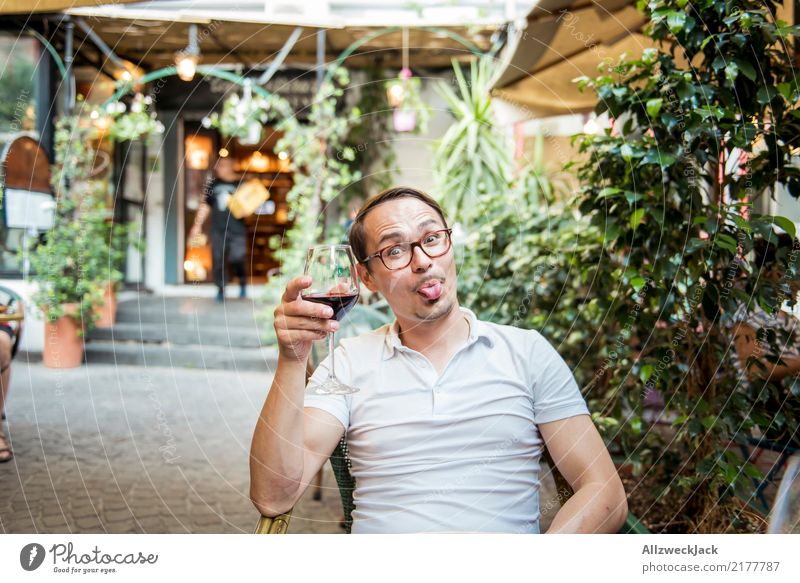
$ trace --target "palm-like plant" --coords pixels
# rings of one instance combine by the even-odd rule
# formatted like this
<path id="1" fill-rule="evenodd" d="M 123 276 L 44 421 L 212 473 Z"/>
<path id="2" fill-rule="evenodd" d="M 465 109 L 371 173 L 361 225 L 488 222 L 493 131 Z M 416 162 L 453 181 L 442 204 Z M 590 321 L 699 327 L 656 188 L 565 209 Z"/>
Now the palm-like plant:
<path id="1" fill-rule="evenodd" d="M 507 191 L 511 182 L 512 152 L 504 136 L 494 127 L 489 93 L 492 61 L 488 58 L 471 61 L 469 79 L 465 78 L 463 71 L 457 61 L 453 61 L 455 89 L 447 84 L 441 83 L 438 88 L 456 120 L 439 143 L 434 158 L 434 172 L 443 204 L 451 217 L 458 217 L 462 223 L 469 224 L 470 218 L 478 214 L 477 203 L 482 195 Z"/>

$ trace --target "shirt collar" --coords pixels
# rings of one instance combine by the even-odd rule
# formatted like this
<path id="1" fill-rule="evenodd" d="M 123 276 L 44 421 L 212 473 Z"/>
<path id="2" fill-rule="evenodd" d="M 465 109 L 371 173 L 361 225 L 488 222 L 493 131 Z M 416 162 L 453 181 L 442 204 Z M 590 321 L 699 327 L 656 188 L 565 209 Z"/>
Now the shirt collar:
<path id="1" fill-rule="evenodd" d="M 482 338 L 490 347 L 494 347 L 494 339 L 490 328 L 487 323 L 478 319 L 474 313 L 469 309 L 464 307 L 460 307 L 460 311 L 467 317 L 470 327 L 470 335 L 466 344 L 469 345 Z M 385 347 L 383 359 L 386 360 L 392 357 L 398 352 L 409 351 L 412 350 L 403 345 L 399 337 L 399 325 L 396 319 L 386 328 L 385 341 Z"/>

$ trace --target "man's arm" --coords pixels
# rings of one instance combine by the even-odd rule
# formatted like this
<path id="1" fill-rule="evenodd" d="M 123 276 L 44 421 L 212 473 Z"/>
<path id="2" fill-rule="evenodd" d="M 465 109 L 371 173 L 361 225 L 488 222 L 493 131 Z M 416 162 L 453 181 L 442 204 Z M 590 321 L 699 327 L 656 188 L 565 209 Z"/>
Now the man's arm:
<path id="1" fill-rule="evenodd" d="M 624 523 L 628 510 L 624 488 L 602 439 L 588 415 L 579 415 L 538 425 L 546 446 L 558 469 L 573 489 L 575 493 L 564 505 L 554 518 L 548 533 L 616 533 Z"/>
<path id="2" fill-rule="evenodd" d="M 306 380 L 306 367 L 313 342 L 338 329 L 338 322 L 330 319 L 334 314 L 331 308 L 303 300 L 300 292 L 311 285 L 311 277 L 304 276 L 290 280 L 275 314 L 275 327 L 279 350 L 279 357 L 274 380 L 256 425 L 251 446 L 250 465 L 250 500 L 263 515 L 274 516 L 290 510 L 303 493 L 311 480 L 331 454 L 344 433 L 343 424 L 332 415 L 321 410 L 311 408 L 304 410 L 304 396 Z"/>
<path id="3" fill-rule="evenodd" d="M 746 322 L 737 326 L 734 333 L 734 340 L 737 355 L 743 367 L 747 366 L 747 360 L 758 352 L 757 358 L 758 362 L 753 362 L 747 372 L 751 380 L 757 379 L 764 379 L 778 381 L 788 376 L 796 375 L 800 370 L 800 355 L 784 355 L 780 357 L 784 364 L 771 363 L 765 356 L 765 350 L 759 348 L 756 339 L 756 330 Z"/>
<path id="4" fill-rule="evenodd" d="M 200 204 L 200 205 L 196 214 L 194 222 L 189 234 L 189 238 L 193 238 L 200 234 L 204 223 L 211 211 L 210 206 L 204 202 Z"/>

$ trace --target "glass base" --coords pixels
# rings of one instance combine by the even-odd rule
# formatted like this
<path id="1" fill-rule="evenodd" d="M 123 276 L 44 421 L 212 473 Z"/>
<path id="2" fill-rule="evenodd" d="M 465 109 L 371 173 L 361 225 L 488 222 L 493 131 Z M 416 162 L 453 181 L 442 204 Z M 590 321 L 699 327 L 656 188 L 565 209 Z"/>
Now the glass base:
<path id="1" fill-rule="evenodd" d="M 337 395 L 352 394 L 360 391 L 360 389 L 342 383 L 334 379 L 327 379 L 322 384 L 313 386 L 312 392 L 319 395 Z"/>

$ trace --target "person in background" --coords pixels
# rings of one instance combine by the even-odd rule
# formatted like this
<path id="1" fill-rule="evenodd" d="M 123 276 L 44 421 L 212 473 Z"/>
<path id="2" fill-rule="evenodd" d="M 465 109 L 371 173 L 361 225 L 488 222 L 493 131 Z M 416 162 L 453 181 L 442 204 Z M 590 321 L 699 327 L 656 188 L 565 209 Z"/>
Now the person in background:
<path id="1" fill-rule="evenodd" d="M 214 167 L 214 178 L 206 189 L 204 200 L 200 206 L 189 234 L 189 240 L 195 239 L 201 235 L 203 224 L 210 213 L 211 217 L 211 239 L 214 282 L 218 289 L 216 300 L 220 302 L 224 301 L 227 275 L 226 267 L 230 267 L 235 273 L 240 285 L 240 297 L 245 298 L 247 294 L 245 270 L 246 244 L 247 227 L 244 221 L 233 216 L 228 207 L 228 200 L 239 187 L 240 179 L 234 168 L 234 160 L 229 157 L 223 157 L 218 159 Z"/>
<path id="2" fill-rule="evenodd" d="M 764 436 L 778 442 L 790 443 L 795 447 L 800 447 L 800 436 L 790 430 L 800 418 L 800 401 L 790 388 L 793 381 L 800 373 L 800 328 L 797 317 L 784 309 L 784 302 L 793 309 L 798 297 L 798 284 L 790 270 L 793 259 L 776 257 L 776 249 L 791 249 L 790 257 L 800 256 L 800 243 L 785 233 L 778 236 L 778 246 L 759 239 L 754 247 L 754 270 L 761 270 L 760 277 L 766 280 L 776 291 L 777 303 L 772 307 L 775 313 L 767 314 L 753 297 L 753 306 L 749 311 L 743 302 L 733 316 L 735 349 L 734 364 L 740 375 L 740 381 L 748 390 L 768 393 L 765 403 L 776 418 L 780 412 L 786 421 L 782 423 L 772 420 L 768 426 L 761 428 Z M 769 337 L 774 337 L 773 341 L 780 352 L 774 355 Z M 788 287 L 788 294 L 783 290 Z"/>
<path id="3" fill-rule="evenodd" d="M 13 342 L 11 329 L 6 325 L 0 323 L 0 418 L 5 421 L 5 403 L 9 388 L 11 371 L 12 353 Z M 4 463 L 10 461 L 13 457 L 13 453 L 10 442 L 4 432 L 0 428 L 0 463 Z"/>

